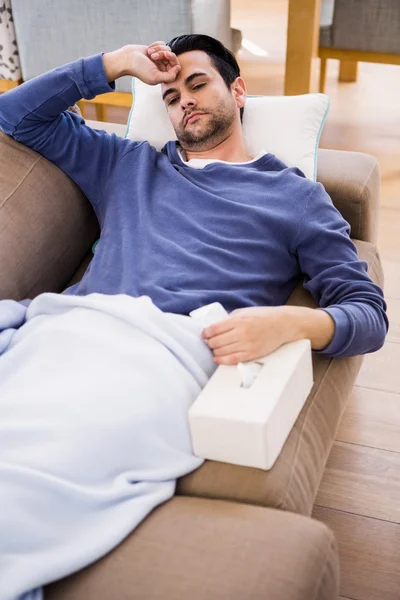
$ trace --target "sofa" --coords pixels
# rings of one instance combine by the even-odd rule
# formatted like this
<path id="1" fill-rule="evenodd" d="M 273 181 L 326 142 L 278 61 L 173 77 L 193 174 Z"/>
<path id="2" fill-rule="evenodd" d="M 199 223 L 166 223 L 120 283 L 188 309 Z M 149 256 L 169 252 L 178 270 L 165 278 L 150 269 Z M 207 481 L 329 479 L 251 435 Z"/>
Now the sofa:
<path id="1" fill-rule="evenodd" d="M 337 600 L 339 581 L 338 555 L 334 536 L 326 526 L 310 517 L 315 497 L 342 413 L 362 362 L 362 357 L 336 358 L 313 355 L 314 386 L 273 468 L 268 471 L 208 461 L 197 470 L 178 480 L 174 498 L 154 510 L 124 542 L 103 558 L 79 572 L 45 587 L 45 600 L 185 600 Z M 99 234 L 97 221 L 89 203 L 81 191 L 62 171 L 35 152 L 0 132 L 0 298 L 31 298 L 45 291 L 59 292 L 80 279 L 92 258 L 92 246 Z M 318 178 L 324 185 L 336 206 L 351 225 L 351 233 L 361 258 L 367 262 L 372 280 L 383 286 L 383 274 L 376 246 L 378 220 L 380 176 L 376 160 L 367 154 L 319 149 Z M 287 302 L 291 304 L 315 306 L 300 282 Z M 90 126 L 123 135 L 126 128 L 118 124 L 86 122 Z"/>

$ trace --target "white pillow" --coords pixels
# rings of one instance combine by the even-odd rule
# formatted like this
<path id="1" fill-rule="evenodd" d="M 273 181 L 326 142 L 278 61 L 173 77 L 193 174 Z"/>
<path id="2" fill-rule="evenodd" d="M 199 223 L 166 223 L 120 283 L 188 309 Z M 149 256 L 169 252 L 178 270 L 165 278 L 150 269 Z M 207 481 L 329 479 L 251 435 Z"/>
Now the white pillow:
<path id="1" fill-rule="evenodd" d="M 317 172 L 317 152 L 319 141 L 330 103 L 328 96 L 319 93 L 295 96 L 247 97 L 243 118 L 243 132 L 248 152 L 253 157 L 263 150 L 274 154 L 288 166 L 296 166 L 310 179 L 315 181 Z M 169 140 L 177 140 L 162 99 L 160 86 L 150 86 L 134 78 L 132 84 L 132 91 L 134 100 L 129 117 L 125 137 L 137 141 L 147 141 L 159 151 Z"/>

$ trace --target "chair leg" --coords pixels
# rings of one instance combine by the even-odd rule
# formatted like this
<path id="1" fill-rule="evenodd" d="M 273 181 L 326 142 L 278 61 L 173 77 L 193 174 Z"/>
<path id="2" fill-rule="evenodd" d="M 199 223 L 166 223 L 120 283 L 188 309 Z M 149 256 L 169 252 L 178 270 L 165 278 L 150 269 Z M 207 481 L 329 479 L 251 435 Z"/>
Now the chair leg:
<path id="1" fill-rule="evenodd" d="M 340 60 L 339 81 L 342 82 L 356 82 L 357 80 L 358 66 L 358 62 L 353 60 Z"/>
<path id="2" fill-rule="evenodd" d="M 85 103 L 82 99 L 81 101 L 78 101 L 77 104 L 81 112 L 82 117 L 85 118 Z"/>
<path id="3" fill-rule="evenodd" d="M 319 91 L 320 93 L 324 93 L 326 83 L 327 65 L 327 59 L 325 58 L 321 58 L 320 61 L 320 70 L 319 87 Z"/>
<path id="4" fill-rule="evenodd" d="M 105 121 L 106 119 L 106 105 L 98 103 L 97 105 L 96 103 L 96 117 L 98 121 Z"/>

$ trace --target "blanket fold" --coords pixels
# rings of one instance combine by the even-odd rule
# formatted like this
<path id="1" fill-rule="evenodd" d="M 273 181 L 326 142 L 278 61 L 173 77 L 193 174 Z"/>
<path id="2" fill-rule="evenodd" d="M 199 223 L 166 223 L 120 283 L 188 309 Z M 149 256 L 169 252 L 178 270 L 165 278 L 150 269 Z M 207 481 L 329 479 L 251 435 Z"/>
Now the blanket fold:
<path id="1" fill-rule="evenodd" d="M 16 330 L 24 323 L 28 306 L 30 302 L 30 300 L 19 302 L 12 300 L 0 300 L 0 355 L 5 352 Z"/>

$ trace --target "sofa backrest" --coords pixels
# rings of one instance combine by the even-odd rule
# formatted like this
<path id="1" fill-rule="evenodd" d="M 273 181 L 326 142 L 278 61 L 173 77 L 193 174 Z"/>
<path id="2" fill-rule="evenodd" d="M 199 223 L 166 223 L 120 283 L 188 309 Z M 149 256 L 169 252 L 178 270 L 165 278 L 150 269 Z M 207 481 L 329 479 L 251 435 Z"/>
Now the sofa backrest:
<path id="1" fill-rule="evenodd" d="M 97 220 L 87 199 L 76 185 L 60 169 L 32 150 L 15 141 L 0 131 L 0 299 L 9 298 L 18 299 L 31 298 L 44 291 L 59 292 L 65 288 L 87 251 L 98 236 L 99 232 Z"/>
<path id="2" fill-rule="evenodd" d="M 64 172 L 37 153 L 0 132 L 0 298 L 31 298 L 44 291 L 59 292 L 81 277 L 91 257 L 90 247 L 99 236 L 98 223 L 89 202 L 81 191 Z M 376 243 L 378 223 L 380 175 L 376 159 L 365 154 L 325 150 L 319 150 L 318 179 L 324 184 L 334 203 L 351 225 L 352 238 Z"/>

